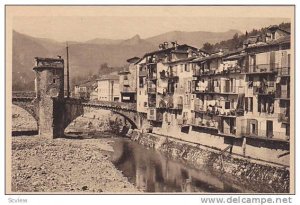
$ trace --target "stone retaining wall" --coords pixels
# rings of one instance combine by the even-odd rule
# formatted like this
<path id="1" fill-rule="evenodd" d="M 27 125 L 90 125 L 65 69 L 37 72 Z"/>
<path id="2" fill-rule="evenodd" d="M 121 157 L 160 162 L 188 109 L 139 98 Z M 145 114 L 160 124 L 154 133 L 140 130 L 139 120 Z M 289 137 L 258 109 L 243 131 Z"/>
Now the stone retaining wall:
<path id="1" fill-rule="evenodd" d="M 234 179 L 239 183 L 245 184 L 254 190 L 259 193 L 288 193 L 290 184 L 289 181 L 289 169 L 286 167 L 274 165 L 264 162 L 253 160 L 236 155 L 231 155 L 227 152 L 220 156 L 220 151 L 207 148 L 199 144 L 196 144 L 174 139 L 170 137 L 149 133 L 141 133 L 140 131 L 134 130 L 130 136 L 131 140 L 135 141 L 147 147 L 155 149 L 164 153 L 168 156 L 175 159 L 184 161 L 189 164 L 191 164 L 196 167 L 199 167 L 204 165 L 209 167 L 214 171 L 220 172 L 222 174 L 234 176 Z"/>

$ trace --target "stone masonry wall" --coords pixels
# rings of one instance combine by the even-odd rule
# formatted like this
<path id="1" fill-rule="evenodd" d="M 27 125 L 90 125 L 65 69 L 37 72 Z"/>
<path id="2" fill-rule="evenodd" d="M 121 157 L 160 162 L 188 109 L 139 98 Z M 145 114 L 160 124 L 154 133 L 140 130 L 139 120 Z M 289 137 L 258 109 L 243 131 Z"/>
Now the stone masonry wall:
<path id="1" fill-rule="evenodd" d="M 182 160 L 196 167 L 206 165 L 215 171 L 232 176 L 240 183 L 244 183 L 251 187 L 258 192 L 269 193 L 289 193 L 289 169 L 282 166 L 277 166 L 270 164 L 252 160 L 242 157 L 229 155 L 228 152 L 221 156 L 217 150 L 209 150 L 203 146 L 174 139 L 164 136 L 148 133 L 142 133 L 136 130 L 132 132 L 131 139 L 147 147 L 157 149 L 172 158 Z"/>

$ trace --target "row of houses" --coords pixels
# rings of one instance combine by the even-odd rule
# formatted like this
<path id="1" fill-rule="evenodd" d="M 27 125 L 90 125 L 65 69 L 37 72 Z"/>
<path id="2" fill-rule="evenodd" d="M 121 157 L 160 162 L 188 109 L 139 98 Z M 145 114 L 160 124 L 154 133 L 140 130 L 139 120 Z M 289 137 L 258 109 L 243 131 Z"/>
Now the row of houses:
<path id="1" fill-rule="evenodd" d="M 77 98 L 81 98 L 90 100 L 109 101 L 119 101 L 120 99 L 120 93 L 119 86 L 120 88 L 119 80 L 119 76 L 117 75 L 106 75 L 94 80 L 89 80 L 79 84 L 74 85 L 74 90 L 73 97 Z"/>
<path id="2" fill-rule="evenodd" d="M 277 26 L 270 26 L 265 36 L 251 36 L 244 43 L 243 47 L 233 51 L 221 50 L 210 54 L 200 49 L 184 44 L 179 46 L 175 41 L 170 44 L 166 42 L 160 45 L 158 50 L 147 53 L 141 58 L 135 57 L 127 60 L 128 64 L 119 74 L 118 78 L 115 76 L 97 80 L 97 94 L 92 98 L 100 100 L 117 101 L 136 103 L 138 113 L 146 119 L 140 122 L 141 127 L 145 124 L 151 124 L 151 127 L 169 130 L 175 127 L 182 131 L 192 129 L 200 132 L 233 137 L 246 136 L 288 141 L 290 134 L 290 79 L 291 69 L 290 32 L 281 29 Z"/>

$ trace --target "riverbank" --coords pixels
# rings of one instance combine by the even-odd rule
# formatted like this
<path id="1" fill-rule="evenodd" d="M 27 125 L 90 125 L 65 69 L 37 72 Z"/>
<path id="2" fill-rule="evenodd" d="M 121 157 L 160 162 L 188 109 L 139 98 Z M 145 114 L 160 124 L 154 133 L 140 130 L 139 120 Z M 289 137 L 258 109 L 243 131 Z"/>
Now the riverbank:
<path id="1" fill-rule="evenodd" d="M 113 151 L 108 139 L 85 139 L 79 140 L 62 138 L 51 140 L 35 136 L 21 136 L 12 138 L 12 175 L 11 180 L 12 192 L 68 192 L 99 193 L 103 192 L 108 193 L 130 193 L 139 191 L 134 185 L 128 182 L 127 178 L 122 175 L 121 171 L 117 170 L 114 165 L 110 162 L 108 153 Z"/>
<path id="2" fill-rule="evenodd" d="M 136 130 L 131 135 L 131 140 L 138 142 L 146 147 L 155 149 L 164 153 L 169 157 L 174 159 L 181 160 L 196 167 L 206 165 L 215 171 L 219 171 L 220 174 L 231 176 L 234 176 L 235 182 L 249 186 L 258 193 L 289 193 L 289 172 L 288 168 L 280 166 L 274 166 L 270 164 L 262 162 L 254 162 L 253 160 L 241 157 L 230 155 L 226 152 L 221 158 L 220 151 L 209 149 L 203 146 L 199 145 L 160 135 L 149 133 L 142 133 Z"/>

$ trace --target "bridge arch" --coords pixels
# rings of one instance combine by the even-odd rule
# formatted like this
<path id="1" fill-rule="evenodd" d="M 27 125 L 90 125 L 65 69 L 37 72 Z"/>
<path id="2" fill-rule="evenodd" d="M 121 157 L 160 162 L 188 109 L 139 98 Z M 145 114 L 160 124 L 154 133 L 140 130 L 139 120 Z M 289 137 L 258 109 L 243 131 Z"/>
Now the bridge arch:
<path id="1" fill-rule="evenodd" d="M 77 128 L 81 126 L 87 126 L 87 124 L 83 124 L 89 122 L 91 123 L 91 128 L 94 128 L 98 126 L 92 121 L 96 121 L 97 124 L 97 120 L 101 115 L 100 111 L 109 111 L 109 115 L 105 116 L 105 113 L 103 113 L 103 117 L 109 117 L 111 112 L 112 113 L 122 117 L 124 120 L 130 124 L 132 129 L 134 129 L 138 128 L 137 123 L 137 115 L 136 111 L 125 109 L 118 107 L 105 106 L 102 104 L 94 104 L 86 102 L 81 102 L 73 100 L 68 100 L 70 101 L 66 101 L 65 114 L 64 133 L 68 133 L 72 127 L 73 126 Z M 80 121 L 80 117 L 86 117 L 89 119 L 82 121 Z M 84 128 L 82 128 L 82 130 L 87 130 Z M 74 129 L 77 130 L 79 129 Z"/>
<path id="2" fill-rule="evenodd" d="M 38 125 L 39 125 L 37 117 L 34 114 L 31 109 L 25 109 L 28 107 L 24 106 L 20 106 L 20 104 L 18 104 L 12 103 L 12 113 L 11 111 L 12 117 L 12 130 L 15 131 L 21 132 L 24 131 L 38 131 Z"/>

